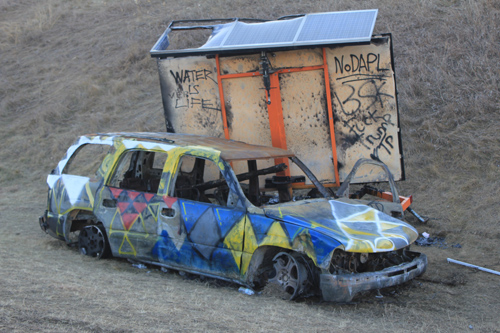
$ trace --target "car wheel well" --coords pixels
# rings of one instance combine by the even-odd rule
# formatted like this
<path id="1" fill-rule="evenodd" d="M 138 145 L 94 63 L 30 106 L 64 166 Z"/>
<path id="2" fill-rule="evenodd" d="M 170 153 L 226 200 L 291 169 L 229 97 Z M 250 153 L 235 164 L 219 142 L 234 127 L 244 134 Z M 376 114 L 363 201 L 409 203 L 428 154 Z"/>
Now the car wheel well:
<path id="1" fill-rule="evenodd" d="M 258 290 L 263 288 L 267 284 L 269 277 L 274 271 L 274 264 L 273 260 L 276 255 L 284 252 L 294 256 L 301 257 L 308 270 L 310 273 L 312 281 L 310 281 L 315 287 L 319 285 L 319 270 L 314 263 L 312 259 L 305 252 L 301 252 L 274 246 L 262 246 L 255 251 L 250 262 L 247 273 L 247 279 L 253 287 L 253 288 Z"/>
<path id="2" fill-rule="evenodd" d="M 77 209 L 68 213 L 65 221 L 64 232 L 65 239 L 68 245 L 74 244 L 78 242 L 78 235 L 80 230 L 89 225 L 102 225 L 102 223 L 98 221 L 97 217 L 92 213 L 94 212 L 78 209 Z"/>

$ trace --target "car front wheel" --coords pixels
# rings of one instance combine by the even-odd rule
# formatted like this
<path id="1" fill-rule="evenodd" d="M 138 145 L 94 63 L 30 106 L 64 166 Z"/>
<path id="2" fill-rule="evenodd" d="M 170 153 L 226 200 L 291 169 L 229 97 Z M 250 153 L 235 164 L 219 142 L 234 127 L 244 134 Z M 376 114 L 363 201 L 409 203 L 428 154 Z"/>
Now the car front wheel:
<path id="1" fill-rule="evenodd" d="M 300 254 L 292 254 L 285 252 L 279 252 L 273 259 L 273 272 L 268 281 L 268 286 L 271 286 L 281 292 L 280 294 L 283 299 L 293 300 L 306 293 L 311 285 L 310 276 L 306 267 L 305 260 Z"/>

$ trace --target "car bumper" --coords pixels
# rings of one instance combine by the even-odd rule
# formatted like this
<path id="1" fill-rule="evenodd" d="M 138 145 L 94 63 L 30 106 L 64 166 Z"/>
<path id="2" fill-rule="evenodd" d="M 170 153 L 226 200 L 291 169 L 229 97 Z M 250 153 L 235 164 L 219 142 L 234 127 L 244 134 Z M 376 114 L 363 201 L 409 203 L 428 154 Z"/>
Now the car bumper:
<path id="1" fill-rule="evenodd" d="M 65 239 L 63 235 L 62 226 L 63 225 L 64 217 L 62 216 L 52 214 L 51 212 L 46 210 L 43 215 L 39 217 L 39 224 L 41 229 L 45 232 L 54 237 L 58 239 L 64 240 Z"/>
<path id="2" fill-rule="evenodd" d="M 322 296 L 325 301 L 336 302 L 349 302 L 358 292 L 388 287 L 404 283 L 424 273 L 427 266 L 427 258 L 425 254 L 420 254 L 410 262 L 398 265 L 374 272 L 346 274 L 333 275 L 331 274 L 320 274 L 320 285 Z"/>
<path id="3" fill-rule="evenodd" d="M 47 211 L 45 211 L 44 215 L 40 216 L 39 219 L 39 224 L 41 228 L 44 232 L 47 232 L 48 225 L 47 220 Z"/>

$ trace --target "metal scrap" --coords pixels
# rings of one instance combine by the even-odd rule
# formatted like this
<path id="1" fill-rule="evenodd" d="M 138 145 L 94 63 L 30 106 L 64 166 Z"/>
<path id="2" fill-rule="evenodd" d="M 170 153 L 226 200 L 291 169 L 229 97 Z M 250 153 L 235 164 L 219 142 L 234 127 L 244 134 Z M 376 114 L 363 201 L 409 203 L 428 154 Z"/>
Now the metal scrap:
<path id="1" fill-rule="evenodd" d="M 450 245 L 447 244 L 444 237 L 426 237 L 422 236 L 415 241 L 415 244 L 419 246 L 436 246 L 439 248 L 447 249 L 449 247 L 455 248 L 459 248 L 463 247 L 459 243 Z"/>
<path id="2" fill-rule="evenodd" d="M 479 266 L 463 262 L 449 258 L 447 258 L 447 262 L 449 263 L 453 263 L 473 268 L 490 273 L 497 275 L 500 275 L 500 272 L 498 271 L 493 270 L 489 269 Z"/>

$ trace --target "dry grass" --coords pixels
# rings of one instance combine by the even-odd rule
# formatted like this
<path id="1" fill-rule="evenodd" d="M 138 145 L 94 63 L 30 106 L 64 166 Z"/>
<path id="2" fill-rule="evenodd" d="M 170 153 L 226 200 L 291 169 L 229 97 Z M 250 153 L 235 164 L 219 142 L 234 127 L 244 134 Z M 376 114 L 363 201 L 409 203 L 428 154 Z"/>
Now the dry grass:
<path id="1" fill-rule="evenodd" d="M 0 7 L 0 197 L 0 330 L 26 331 L 32 329 L 48 331 L 216 330 L 281 331 L 293 329 L 311 331 L 347 331 L 378 328 L 391 331 L 445 331 L 468 330 L 499 331 L 498 311 L 500 295 L 497 277 L 446 264 L 445 258 L 450 257 L 500 270 L 498 199 L 500 195 L 499 79 L 500 75 L 500 3 L 494 0 L 384 1 L 355 2 L 344 0 L 334 2 L 300 1 L 290 3 L 283 0 L 250 2 L 221 0 L 172 2 L 160 1 L 61 1 L 0 0 Z M 393 37 L 407 181 L 400 184 L 402 194 L 414 194 L 416 211 L 432 218 L 427 226 L 416 225 L 419 230 L 446 237 L 449 243 L 461 243 L 462 249 L 425 249 L 431 263 L 424 279 L 394 290 L 397 295 L 388 295 L 381 301 L 368 294 L 353 305 L 334 305 L 309 302 L 289 303 L 267 297 L 248 297 L 237 293 L 234 286 L 218 286 L 213 282 L 185 281 L 174 273 L 136 271 L 126 262 L 115 260 L 93 262 L 40 232 L 35 220 L 42 211 L 46 196 L 44 178 L 77 135 L 90 132 L 123 130 L 146 131 L 164 130 L 162 105 L 155 61 L 149 57 L 149 51 L 170 20 L 223 17 L 275 18 L 286 14 L 367 8 L 380 8 L 375 32 L 393 32 Z M 186 46 L 197 41 L 179 40 Z"/>

